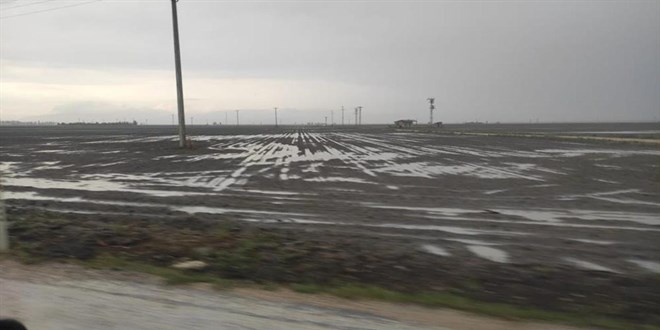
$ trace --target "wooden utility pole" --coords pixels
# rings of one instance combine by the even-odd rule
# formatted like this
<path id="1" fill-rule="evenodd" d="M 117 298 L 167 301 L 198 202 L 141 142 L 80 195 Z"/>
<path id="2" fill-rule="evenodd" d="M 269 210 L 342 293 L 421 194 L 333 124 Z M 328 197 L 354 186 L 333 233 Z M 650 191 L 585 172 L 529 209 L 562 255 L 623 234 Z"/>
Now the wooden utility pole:
<path id="1" fill-rule="evenodd" d="M 275 118 L 275 127 L 278 127 L 278 123 L 277 112 L 278 108 L 276 107 L 274 108 Z"/>
<path id="2" fill-rule="evenodd" d="M 179 124 L 179 147 L 184 148 L 186 145 L 186 134 L 183 91 L 182 79 L 179 36 L 178 29 L 177 6 L 177 0 L 171 0 L 172 8 L 173 26 L 175 61 L 176 71 L 177 93 L 178 118 Z"/>

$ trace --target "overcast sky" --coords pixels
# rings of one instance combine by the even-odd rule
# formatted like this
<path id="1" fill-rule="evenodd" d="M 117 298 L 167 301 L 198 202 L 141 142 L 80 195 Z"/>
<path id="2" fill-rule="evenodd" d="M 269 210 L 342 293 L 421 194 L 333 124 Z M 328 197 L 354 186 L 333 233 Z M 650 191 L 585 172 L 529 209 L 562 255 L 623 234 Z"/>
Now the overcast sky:
<path id="1" fill-rule="evenodd" d="M 280 120 L 287 123 L 331 120 L 332 109 L 336 123 L 341 121 L 341 106 L 346 107 L 345 122 L 352 120 L 353 107 L 363 105 L 363 123 L 386 123 L 403 117 L 428 122 L 427 97 L 437 98 L 436 120 L 445 122 L 484 121 L 518 122 L 541 121 L 660 121 L 660 1 L 240 1 L 180 0 L 178 4 L 187 116 L 195 116 L 195 123 L 214 121 L 235 123 L 235 109 L 241 109 L 241 123 L 273 123 L 272 107 L 280 107 Z M 176 104 L 170 0 L 106 0 L 65 8 L 60 7 L 88 2 L 84 0 L 0 0 L 0 108 L 2 120 L 100 120 L 133 119 L 155 123 L 170 123 Z"/>

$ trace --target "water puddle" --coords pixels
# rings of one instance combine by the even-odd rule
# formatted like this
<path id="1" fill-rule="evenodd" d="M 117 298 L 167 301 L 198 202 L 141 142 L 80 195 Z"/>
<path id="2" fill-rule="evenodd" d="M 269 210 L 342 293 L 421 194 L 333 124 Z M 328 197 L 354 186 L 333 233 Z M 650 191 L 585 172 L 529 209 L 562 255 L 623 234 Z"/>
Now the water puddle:
<path id="1" fill-rule="evenodd" d="M 483 192 L 483 194 L 487 195 L 491 195 L 496 194 L 503 192 L 505 192 L 509 189 L 498 189 L 496 190 L 492 190 Z"/>
<path id="2" fill-rule="evenodd" d="M 550 222 L 562 222 L 558 219 L 558 215 L 554 212 L 543 211 L 531 210 L 512 210 L 508 209 L 504 210 L 502 209 L 498 209 L 494 210 L 502 214 L 519 216 L 525 218 L 529 220 L 537 221 Z"/>
<path id="3" fill-rule="evenodd" d="M 466 248 L 479 257 L 500 263 L 507 263 L 509 260 L 509 256 L 505 251 L 498 249 L 486 246 L 478 245 L 470 245 Z"/>
<path id="4" fill-rule="evenodd" d="M 450 256 L 451 254 L 443 248 L 434 245 L 426 244 L 421 246 L 421 250 L 428 253 L 435 255 L 442 256 Z"/>
<path id="5" fill-rule="evenodd" d="M 20 162 L 12 162 L 7 161 L 3 162 L 0 162 L 0 174 L 2 174 L 13 173 L 16 166 Z"/>
<path id="6" fill-rule="evenodd" d="M 47 153 L 66 154 L 72 154 L 81 153 L 84 151 L 78 150 L 69 150 L 59 149 L 55 150 L 52 149 L 48 150 L 38 150 L 33 152 L 40 153 Z"/>
<path id="7" fill-rule="evenodd" d="M 93 200 L 80 197 L 59 197 L 43 195 L 30 191 L 25 192 L 3 191 L 0 195 L 4 200 L 15 199 L 20 200 L 51 201 L 67 203 L 85 203 L 105 205 L 133 206 L 136 207 L 157 207 L 168 208 L 168 206 L 164 204 L 148 203 L 122 201 L 100 200 Z M 102 210 L 97 213 L 104 213 Z"/>
<path id="8" fill-rule="evenodd" d="M 126 185 L 105 180 L 96 180 L 74 181 L 55 180 L 39 178 L 20 178 L 15 177 L 11 178 L 6 178 L 3 183 L 8 186 L 14 186 L 29 187 L 43 189 L 65 189 L 91 191 L 116 191 L 126 189 Z"/>
<path id="9" fill-rule="evenodd" d="M 509 231 L 486 230 L 466 228 L 462 227 L 443 226 L 431 225 L 418 225 L 398 224 L 391 223 L 387 224 L 362 225 L 364 226 L 386 228 L 391 228 L 413 230 L 444 231 L 444 232 L 461 235 L 502 235 L 506 236 L 517 235 L 528 235 L 528 233 Z"/>
<path id="10" fill-rule="evenodd" d="M 424 218 L 443 220 L 470 221 L 478 221 L 498 223 L 510 223 L 532 225 L 548 225 L 581 228 L 615 229 L 630 230 L 642 230 L 659 231 L 659 229 L 650 228 L 646 229 L 637 227 L 615 226 L 596 225 L 573 223 L 566 223 L 565 219 L 574 219 L 588 221 L 602 220 L 609 221 L 628 221 L 648 225 L 660 225 L 660 221 L 656 214 L 609 211 L 583 210 L 564 210 L 554 209 L 532 210 L 498 209 L 493 210 L 503 215 L 510 215 L 517 216 L 531 221 L 517 220 L 512 220 L 460 217 L 470 214 L 483 213 L 482 211 L 476 210 L 452 208 L 414 207 L 385 205 L 369 203 L 363 203 L 361 204 L 372 208 L 391 209 L 426 212 L 430 215 Z"/>
<path id="11" fill-rule="evenodd" d="M 21 191 L 17 192 L 13 191 L 7 191 L 5 190 L 0 192 L 1 199 L 6 200 L 14 199 L 19 200 L 32 200 L 37 201 L 41 200 L 45 201 L 72 202 L 85 202 L 85 199 L 78 197 L 57 197 L 41 195 L 35 192 L 29 191 Z"/>
<path id="12" fill-rule="evenodd" d="M 570 257 L 565 257 L 564 260 L 582 269 L 589 270 L 608 272 L 617 273 L 616 271 L 610 268 L 586 261 Z"/>
<path id="13" fill-rule="evenodd" d="M 346 182 L 355 183 L 370 184 L 374 184 L 374 183 L 366 181 L 366 180 L 358 178 L 342 177 L 317 177 L 313 178 L 309 178 L 303 180 L 305 181 L 312 182 Z"/>
<path id="14" fill-rule="evenodd" d="M 602 179 L 595 179 L 595 181 L 600 182 L 606 183 L 609 184 L 620 184 L 620 182 L 610 180 Z"/>
<path id="15" fill-rule="evenodd" d="M 575 241 L 584 243 L 600 245 L 611 245 L 616 243 L 618 242 L 610 241 L 597 240 L 587 239 L 570 239 L 571 241 Z"/>
<path id="16" fill-rule="evenodd" d="M 268 190 L 250 189 L 232 189 L 233 191 L 244 192 L 252 193 L 256 194 L 275 195 L 292 196 L 296 195 L 300 195 L 301 194 L 297 192 L 279 191 Z M 305 194 L 308 195 L 310 194 Z"/>
<path id="17" fill-rule="evenodd" d="M 606 154 L 619 157 L 623 156 L 644 155 L 660 156 L 660 151 L 650 150 L 627 150 L 605 149 L 540 149 L 535 152 L 543 153 L 552 154 L 556 156 L 565 157 L 576 157 L 583 156 L 589 154 Z"/>
<path id="18" fill-rule="evenodd" d="M 179 211 L 191 214 L 201 213 L 214 214 L 239 213 L 256 214 L 282 215 L 295 216 L 313 216 L 309 214 L 297 213 L 284 212 L 255 210 L 245 209 L 229 208 L 219 207 L 195 206 L 170 206 L 169 208 L 176 211 Z"/>
<path id="19" fill-rule="evenodd" d="M 537 181 L 544 181 L 540 178 L 535 176 L 523 174 L 523 172 L 529 171 L 529 169 L 511 165 L 507 167 L 500 167 L 466 163 L 451 165 L 444 165 L 425 162 L 417 162 L 413 163 L 393 163 L 373 170 L 375 171 L 395 176 L 406 176 L 426 178 L 430 178 L 443 175 L 453 175 L 468 176 L 485 179 L 525 179 Z"/>
<path id="20" fill-rule="evenodd" d="M 404 210 L 411 211 L 421 211 L 440 215 L 447 216 L 457 216 L 462 215 L 468 213 L 475 213 L 480 211 L 468 209 L 455 208 L 435 207 L 417 207 L 399 206 L 387 205 L 368 203 L 362 203 L 362 205 L 373 208 L 388 209 Z"/>
<path id="21" fill-rule="evenodd" d="M 660 273 L 660 263 L 658 262 L 642 260 L 634 259 L 629 259 L 628 261 L 648 271 L 655 273 Z"/>
<path id="22" fill-rule="evenodd" d="M 126 192 L 137 193 L 157 197 L 171 197 L 190 196 L 207 195 L 210 193 L 193 192 L 189 191 L 173 190 L 139 189 L 133 188 L 128 184 L 120 182 L 98 179 L 79 180 L 75 181 L 55 180 L 40 178 L 8 177 L 3 179 L 3 185 L 8 186 L 14 186 L 35 188 L 42 189 L 61 189 L 83 191 L 106 192 L 112 191 L 119 192 Z"/>
<path id="23" fill-rule="evenodd" d="M 605 221 L 626 221 L 649 225 L 660 225 L 660 219 L 656 214 L 613 211 L 587 210 L 580 210 L 572 209 L 564 210 L 554 209 L 532 210 L 497 209 L 497 211 L 505 215 L 514 215 L 522 217 L 529 220 L 544 222 L 555 223 L 563 222 L 567 219 L 574 219 L 588 221 L 604 220 Z M 565 224 L 568 226 L 571 224 Z"/>
<path id="24" fill-rule="evenodd" d="M 585 196 L 593 199 L 600 200 L 613 203 L 624 204 L 649 205 L 647 206 L 660 206 L 660 203 L 644 201 L 626 198 L 602 197 L 598 196 Z"/>

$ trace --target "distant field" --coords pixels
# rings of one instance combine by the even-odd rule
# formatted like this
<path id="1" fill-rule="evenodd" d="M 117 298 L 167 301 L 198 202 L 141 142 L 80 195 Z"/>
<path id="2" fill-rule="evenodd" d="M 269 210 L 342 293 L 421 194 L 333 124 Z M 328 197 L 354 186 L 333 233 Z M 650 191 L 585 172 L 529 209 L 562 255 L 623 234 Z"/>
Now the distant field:
<path id="1" fill-rule="evenodd" d="M 514 132 L 602 132 L 615 135 L 656 133 L 658 124 L 551 124 L 545 125 L 451 125 L 435 134 L 396 131 L 383 126 L 298 128 L 197 126 L 190 129 L 195 150 L 177 150 L 173 127 L 1 127 L 0 137 L 3 195 L 10 209 L 42 209 L 65 213 L 119 215 L 184 218 L 192 215 L 204 219 L 236 219 L 264 226 L 305 229 L 310 235 L 357 235 L 386 237 L 400 249 L 407 249 L 412 253 L 433 255 L 440 262 L 449 257 L 472 262 L 504 264 L 538 263 L 617 273 L 660 273 L 657 243 L 660 238 L 660 193 L 658 183 L 660 168 L 660 149 L 652 146 L 501 137 L 442 134 L 448 130 L 482 130 Z"/>

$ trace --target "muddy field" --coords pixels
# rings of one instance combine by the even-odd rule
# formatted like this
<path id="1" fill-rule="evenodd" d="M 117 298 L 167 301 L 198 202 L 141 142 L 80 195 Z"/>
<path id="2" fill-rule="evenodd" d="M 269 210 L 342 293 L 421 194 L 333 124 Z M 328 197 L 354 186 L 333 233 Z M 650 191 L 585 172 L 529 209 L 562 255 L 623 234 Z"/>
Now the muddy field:
<path id="1" fill-rule="evenodd" d="M 448 134 L 453 130 L 471 131 L 471 127 L 450 127 L 432 134 L 390 129 L 384 126 L 346 127 L 192 127 L 193 150 L 178 150 L 172 127 L 80 127 L 0 128 L 3 198 L 7 203 L 9 220 L 37 212 L 66 215 L 73 219 L 119 219 L 136 218 L 142 221 L 230 221 L 250 226 L 295 232 L 318 241 L 354 243 L 364 255 L 396 255 L 420 261 L 430 269 L 452 265 L 468 265 L 488 270 L 525 269 L 530 279 L 535 277 L 528 264 L 557 270 L 571 281 L 587 281 L 590 277 L 647 281 L 645 299 L 658 298 L 656 279 L 660 269 L 658 242 L 660 238 L 660 149 L 655 145 L 610 142 Z M 604 136 L 657 136 L 658 125 L 592 125 L 541 126 L 496 126 L 496 132 L 542 131 L 554 134 L 582 134 Z M 477 131 L 489 127 L 479 124 Z"/>

